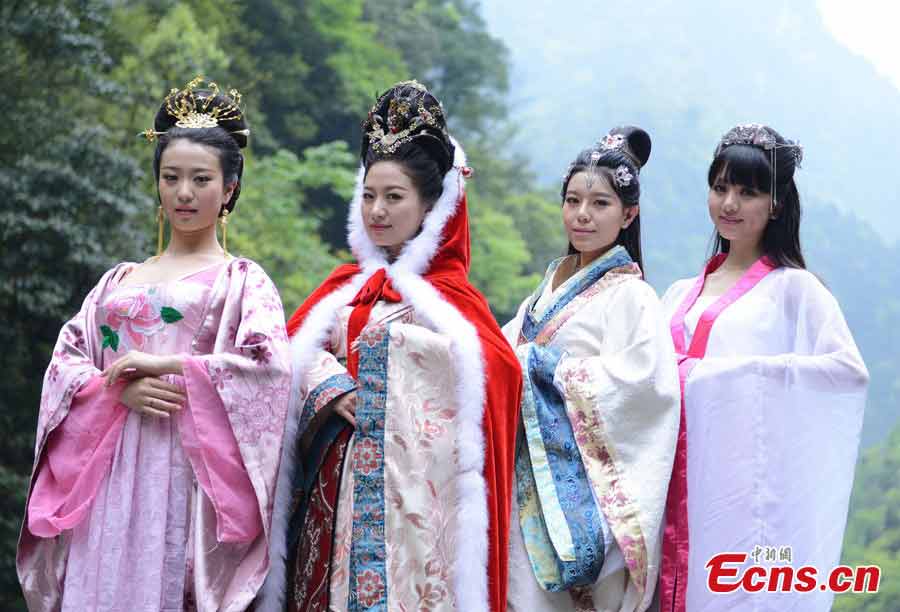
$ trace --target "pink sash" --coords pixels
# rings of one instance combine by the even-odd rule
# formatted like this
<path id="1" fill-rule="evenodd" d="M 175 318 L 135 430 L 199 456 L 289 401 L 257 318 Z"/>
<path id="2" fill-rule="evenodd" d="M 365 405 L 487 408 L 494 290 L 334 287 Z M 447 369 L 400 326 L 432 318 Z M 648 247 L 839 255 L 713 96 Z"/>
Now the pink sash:
<path id="1" fill-rule="evenodd" d="M 689 554 L 689 530 L 687 514 L 687 449 L 684 393 L 686 380 L 696 363 L 704 357 L 712 326 L 718 316 L 730 305 L 749 291 L 777 266 L 764 256 L 757 260 L 744 274 L 737 283 L 702 313 L 689 346 L 686 351 L 684 319 L 702 292 L 707 276 L 714 271 L 725 261 L 727 254 L 721 253 L 714 256 L 707 264 L 704 270 L 673 316 L 670 324 L 670 328 L 679 364 L 679 375 L 682 395 L 680 423 L 672 475 L 668 492 L 659 588 L 660 592 L 661 612 L 684 612 L 686 608 L 687 575 Z"/>

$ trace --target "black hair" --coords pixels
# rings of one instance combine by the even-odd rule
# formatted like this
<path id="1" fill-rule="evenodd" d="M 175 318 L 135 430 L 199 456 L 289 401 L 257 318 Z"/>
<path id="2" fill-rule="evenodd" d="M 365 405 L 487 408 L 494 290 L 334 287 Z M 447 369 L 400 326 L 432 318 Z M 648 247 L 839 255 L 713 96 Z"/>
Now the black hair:
<path id="1" fill-rule="evenodd" d="M 378 98 L 362 124 L 362 136 L 360 156 L 366 175 L 373 164 L 382 161 L 392 161 L 401 165 L 415 187 L 421 199 L 429 209 L 437 202 L 443 191 L 443 177 L 452 168 L 455 146 L 447 131 L 446 120 L 439 100 L 422 85 L 415 81 L 403 81 L 397 83 Z"/>
<path id="2" fill-rule="evenodd" d="M 364 163 L 366 175 L 373 164 L 380 161 L 392 161 L 401 165 L 405 174 L 409 177 L 426 207 L 430 209 L 437 201 L 443 192 L 443 184 L 444 172 L 442 167 L 428 151 L 420 145 L 430 139 L 424 136 L 420 136 L 400 146 L 394 153 L 382 155 L 377 154 L 370 148 L 366 153 Z"/>
<path id="3" fill-rule="evenodd" d="M 742 186 L 772 195 L 774 199 L 774 213 L 764 230 L 761 242 L 761 252 L 779 266 L 806 269 L 806 264 L 802 252 L 799 235 L 801 212 L 799 193 L 794 178 L 797 162 L 796 150 L 791 146 L 779 147 L 768 150 L 750 144 L 734 144 L 724 147 L 714 158 L 708 170 L 708 184 L 711 189 L 716 181 L 720 177 L 728 184 Z M 730 242 L 714 230 L 713 254 L 730 252 Z M 789 144 L 776 132 L 770 128 L 765 128 L 779 144 Z M 773 160 L 775 167 L 774 195 L 772 192 L 773 181 Z"/>
<path id="4" fill-rule="evenodd" d="M 623 126 L 615 128 L 609 132 L 609 136 L 621 135 L 626 141 L 626 147 L 608 148 L 597 146 L 583 150 L 569 167 L 562 184 L 561 197 L 564 201 L 569 182 L 574 174 L 592 169 L 603 177 L 619 198 L 626 209 L 640 204 L 640 187 L 639 172 L 649 159 L 652 143 L 649 133 L 640 128 L 632 126 Z M 645 272 L 642 257 L 640 233 L 640 217 L 638 213 L 628 227 L 620 230 L 615 243 L 624 246 L 633 261 Z M 625 167 L 632 177 L 628 184 L 615 180 L 615 173 L 621 166 Z M 567 254 L 574 254 L 578 252 L 570 242 Z M 591 155 L 600 152 L 600 157 L 594 162 Z"/>
<path id="5" fill-rule="evenodd" d="M 177 119 L 169 113 L 165 102 L 156 114 L 153 128 L 158 132 L 164 132 L 159 137 L 154 156 L 153 168 L 157 182 L 159 181 L 162 152 L 176 139 L 184 139 L 199 144 L 208 146 L 217 150 L 225 185 L 237 184 L 228 203 L 223 206 L 223 210 L 227 209 L 229 213 L 233 211 L 240 194 L 244 159 L 240 149 L 247 145 L 247 125 L 242 114 L 236 118 L 220 120 L 218 126 L 206 128 L 184 128 L 174 125 Z M 229 96 L 218 94 L 209 102 L 208 109 L 224 107 L 234 103 Z M 207 90 L 194 90 L 194 94 L 198 100 L 204 100 L 212 94 Z"/>

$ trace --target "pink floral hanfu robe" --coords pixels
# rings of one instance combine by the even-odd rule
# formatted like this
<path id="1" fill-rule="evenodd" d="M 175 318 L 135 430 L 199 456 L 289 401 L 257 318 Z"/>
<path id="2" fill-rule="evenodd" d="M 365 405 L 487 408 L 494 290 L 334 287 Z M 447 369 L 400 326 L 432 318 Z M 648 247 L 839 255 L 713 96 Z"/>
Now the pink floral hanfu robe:
<path id="1" fill-rule="evenodd" d="M 258 265 L 245 259 L 234 259 L 172 281 L 152 284 L 127 284 L 127 276 L 135 264 L 122 264 L 107 272 L 87 297 L 80 312 L 63 327 L 45 377 L 38 420 L 34 469 L 17 558 L 17 572 L 30 610 L 96 611 L 245 610 L 261 585 L 269 565 L 268 544 L 274 490 L 290 386 L 290 367 L 282 306 L 274 285 Z M 170 418 L 148 416 L 128 409 L 118 401 L 126 382 L 120 381 L 106 389 L 101 371 L 130 350 L 159 354 L 186 354 L 183 376 L 164 377 L 184 390 L 187 399 L 182 409 Z"/>

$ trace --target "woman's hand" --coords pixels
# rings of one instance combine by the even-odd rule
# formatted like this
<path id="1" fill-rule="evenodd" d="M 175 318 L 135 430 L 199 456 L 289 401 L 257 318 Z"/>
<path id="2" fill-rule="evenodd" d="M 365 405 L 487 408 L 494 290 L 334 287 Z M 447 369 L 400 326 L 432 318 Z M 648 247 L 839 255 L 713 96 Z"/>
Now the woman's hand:
<path id="1" fill-rule="evenodd" d="M 128 384 L 122 392 L 119 401 L 130 409 L 139 413 L 167 418 L 174 412 L 181 410 L 186 397 L 183 391 L 178 387 L 155 377 L 148 376 L 139 378 Z"/>
<path id="2" fill-rule="evenodd" d="M 155 355 L 138 351 L 129 351 L 128 353 L 106 368 L 102 374 L 106 379 L 106 386 L 108 387 L 115 383 L 119 378 L 130 379 L 145 377 L 158 377 L 168 374 L 183 375 L 183 358 L 179 355 Z"/>
<path id="3" fill-rule="evenodd" d="M 332 401 L 333 410 L 355 427 L 355 413 L 357 401 L 357 394 L 355 390 L 348 393 Z"/>

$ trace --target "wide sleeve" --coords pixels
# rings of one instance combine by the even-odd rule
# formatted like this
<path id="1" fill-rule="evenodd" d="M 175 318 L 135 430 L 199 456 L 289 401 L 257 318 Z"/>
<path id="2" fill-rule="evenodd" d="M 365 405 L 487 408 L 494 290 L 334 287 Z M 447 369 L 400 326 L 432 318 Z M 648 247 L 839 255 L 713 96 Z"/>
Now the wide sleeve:
<path id="1" fill-rule="evenodd" d="M 68 549 L 63 537 L 51 537 L 68 524 L 79 520 L 91 499 L 91 489 L 106 468 L 102 460 L 104 450 L 118 437 L 121 427 L 117 420 L 100 422 L 92 421 L 95 411 L 115 399 L 115 387 L 98 399 L 96 392 L 102 387 L 96 382 L 101 372 L 102 341 L 95 324 L 97 306 L 111 282 L 128 264 L 121 264 L 106 273 L 85 299 L 78 313 L 62 327 L 44 377 L 37 424 L 34 461 L 25 515 L 18 544 L 16 566 L 23 593 L 30 606 L 36 608 L 57 605 L 64 566 L 63 557 Z M 65 429 L 61 428 L 74 409 L 80 414 Z M 85 462 L 87 473 L 78 475 L 79 462 Z M 34 522 L 28 512 L 33 506 L 37 513 Z M 39 483 L 38 498 L 32 500 Z M 33 523 L 37 533 L 30 530 Z M 72 433 L 83 433 L 73 438 Z"/>
<path id="2" fill-rule="evenodd" d="M 52 353 L 51 359 L 44 376 L 38 417 L 35 454 L 35 467 L 49 434 L 66 418 L 76 395 L 90 380 L 101 373 L 102 341 L 95 323 L 97 306 L 112 278 L 117 276 L 124 264 L 107 272 L 86 297 L 78 313 L 63 325 Z"/>
<path id="3" fill-rule="evenodd" d="M 679 425 L 680 397 L 676 360 L 667 321 L 663 315 L 660 300 L 644 281 L 634 280 L 619 285 L 607 304 L 587 305 L 582 316 L 598 322 L 597 329 L 602 336 L 602 350 L 596 354 L 561 354 L 553 371 L 553 382 L 562 397 L 585 468 L 597 495 L 598 502 L 629 568 L 629 579 L 645 609 L 652 597 L 658 572 L 664 509 Z"/>
<path id="4" fill-rule="evenodd" d="M 101 483 L 107 474 L 129 410 L 119 402 L 119 396 L 127 383 L 121 381 L 110 387 L 105 386 L 105 379 L 98 374 L 73 396 L 67 417 L 49 434 L 47 443 L 38 463 L 27 511 L 27 528 L 33 535 L 44 538 L 52 537 L 79 524 L 88 513 Z"/>
<path id="5" fill-rule="evenodd" d="M 765 383 L 769 393 L 811 393 L 865 400 L 869 379 L 869 374 L 836 299 L 814 276 L 804 271 L 798 271 L 787 278 L 778 301 L 782 311 L 773 313 L 780 324 L 771 330 L 780 336 L 768 339 L 772 345 L 787 345 L 787 351 L 765 351 L 766 354 L 720 354 L 704 357 L 691 371 L 687 384 L 692 390 L 708 378 L 752 373 Z M 758 338 L 758 344 L 765 345 L 767 338 Z"/>
<path id="6" fill-rule="evenodd" d="M 761 363 L 763 373 L 785 390 L 795 387 L 813 390 L 818 393 L 865 396 L 869 380 L 869 374 L 838 303 L 832 294 L 812 275 L 804 272 L 799 274 L 785 295 L 784 309 L 786 318 L 796 320 L 793 351 L 763 359 Z"/>
<path id="7" fill-rule="evenodd" d="M 94 322 L 97 305 L 110 281 L 118 272 L 119 266 L 107 272 L 85 299 L 78 313 L 62 327 L 44 377 L 38 419 L 32 488 L 27 504 L 24 528 L 39 537 L 52 537 L 78 523 L 89 509 L 98 486 L 105 474 L 127 414 L 117 402 L 124 385 L 118 384 L 106 389 L 101 376 L 101 342 L 97 335 Z"/>
<path id="8" fill-rule="evenodd" d="M 274 284 L 257 264 L 241 258 L 231 264 L 213 292 L 205 327 L 198 336 L 214 335 L 213 349 L 207 354 L 197 354 L 188 359 L 184 369 L 189 408 L 182 416 L 188 439 L 185 448 L 200 483 L 216 510 L 217 534 L 221 541 L 245 541 L 270 524 L 276 474 L 282 442 L 290 387 L 290 359 L 282 305 Z M 255 508 L 247 507 L 247 497 L 255 500 Z"/>
<path id="9" fill-rule="evenodd" d="M 688 605 L 702 606 L 706 596 L 704 565 L 712 555 L 724 551 L 750 552 L 757 546 L 790 547 L 794 567 L 813 565 L 823 574 L 839 563 L 866 399 L 868 373 L 835 298 L 811 274 L 799 272 L 793 273 L 774 302 L 782 309 L 769 336 L 756 331 L 755 341 L 788 347 L 766 355 L 719 355 L 703 358 L 692 369 L 684 386 L 689 441 L 688 462 L 688 502 L 691 537 Z M 778 608 L 804 607 L 827 610 L 834 594 L 819 592 L 804 594 L 780 594 Z M 736 593 L 718 599 L 731 610 L 748 604 L 748 593 Z M 741 340 L 739 331 L 730 336 L 733 343 Z"/>
<path id="10" fill-rule="evenodd" d="M 219 542 L 249 542 L 256 538 L 263 529 L 262 520 L 249 475 L 242 461 L 240 449 L 228 418 L 226 410 L 217 388 L 200 358 L 187 356 L 183 366 L 184 389 L 186 394 L 185 408 L 177 414 L 182 446 L 190 462 L 199 485 L 213 506 L 216 516 L 216 537 Z"/>
<path id="11" fill-rule="evenodd" d="M 357 388 L 356 382 L 347 369 L 330 350 L 317 350 L 308 370 L 304 375 L 300 391 L 300 398 L 301 402 L 299 423 L 297 431 L 301 436 L 312 421 L 326 406 L 339 397 Z M 339 333 L 337 326 L 333 326 L 333 333 Z M 332 342 L 330 346 L 335 346 L 336 342 Z"/>

